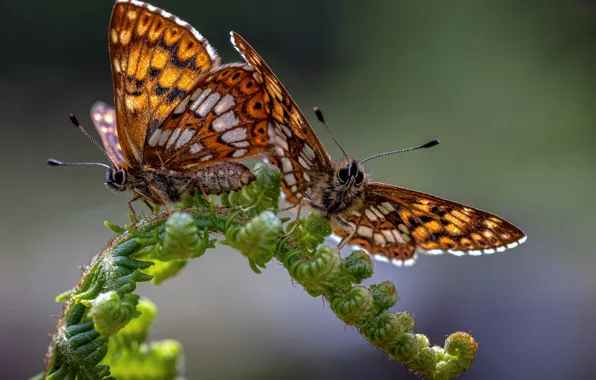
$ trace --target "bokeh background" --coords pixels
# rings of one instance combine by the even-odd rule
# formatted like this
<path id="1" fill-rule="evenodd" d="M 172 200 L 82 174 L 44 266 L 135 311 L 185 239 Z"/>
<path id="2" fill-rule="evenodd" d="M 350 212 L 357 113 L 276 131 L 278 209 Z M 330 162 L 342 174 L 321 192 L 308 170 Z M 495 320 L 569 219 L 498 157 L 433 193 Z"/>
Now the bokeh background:
<path id="1" fill-rule="evenodd" d="M 458 330 L 471 332 L 480 344 L 477 361 L 461 379 L 584 379 L 593 374 L 596 309 L 595 237 L 596 2 L 588 0 L 416 1 L 230 1 L 155 0 L 154 4 L 182 17 L 208 38 L 227 62 L 240 60 L 228 39 L 229 30 L 239 31 L 268 61 L 311 121 L 330 152 L 339 159 L 339 151 L 312 115 L 311 106 L 321 106 L 334 133 L 351 155 L 362 158 L 381 151 L 412 146 L 437 137 L 443 142 L 438 148 L 379 159 L 367 165 L 376 180 L 418 189 L 489 210 L 516 223 L 529 235 L 529 241 L 517 249 L 486 257 L 420 257 L 412 268 L 398 268 L 378 262 L 372 282 L 394 281 L 402 296 L 395 310 L 413 312 L 417 330 L 442 346 L 446 335 Z M 105 161 L 101 154 L 67 121 L 71 111 L 91 130 L 88 108 L 96 100 L 112 101 L 112 87 L 106 39 L 112 1 L 2 1 L 0 8 L 2 38 L 0 101 L 2 105 L 1 172 L 0 363 L 3 379 L 22 379 L 39 372 L 60 308 L 54 296 L 76 284 L 81 269 L 112 237 L 102 221 L 127 222 L 127 195 L 114 195 L 102 186 L 104 171 L 98 168 L 52 168 L 45 165 L 45 158 Z M 182 274 L 159 287 L 143 284 L 138 291 L 156 302 L 160 311 L 151 339 L 176 338 L 184 344 L 186 355 L 186 376 L 191 379 L 364 379 L 416 379 L 415 375 L 369 346 L 357 331 L 343 326 L 321 299 L 314 299 L 292 284 L 283 267 L 272 263 L 262 275 L 253 274 L 242 255 L 222 247 L 189 264 Z"/>

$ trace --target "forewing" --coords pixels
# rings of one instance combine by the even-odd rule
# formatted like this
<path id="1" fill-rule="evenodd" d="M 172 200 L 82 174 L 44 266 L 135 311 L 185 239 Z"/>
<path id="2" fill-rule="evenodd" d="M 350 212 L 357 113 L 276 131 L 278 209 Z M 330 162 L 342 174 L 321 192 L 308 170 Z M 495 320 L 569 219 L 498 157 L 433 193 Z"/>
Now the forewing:
<path id="1" fill-rule="evenodd" d="M 219 64 L 219 58 L 205 39 L 187 23 L 160 9 L 136 0 L 127 1 L 118 0 L 113 10 L 109 29 L 110 52 L 114 89 L 118 133 L 125 159 L 131 166 L 142 162 L 143 150 L 147 135 L 160 126 L 167 117 L 189 93 L 209 72 L 211 68 Z"/>
<path id="2" fill-rule="evenodd" d="M 502 218 L 484 211 L 424 193 L 380 183 L 371 183 L 362 209 L 343 218 L 355 226 L 356 233 L 349 243 L 360 245 L 370 252 L 398 265 L 414 257 L 416 252 L 435 254 L 451 253 L 457 255 L 471 255 L 490 254 L 517 246 L 526 240 L 526 235 L 519 229 Z M 346 236 L 348 232 L 337 229 L 336 233 L 341 236 Z"/>
<path id="3" fill-rule="evenodd" d="M 255 68 L 256 72 L 255 78 L 261 83 L 265 90 L 264 95 L 265 109 L 269 117 L 271 147 L 267 153 L 270 160 L 279 168 L 283 175 L 282 187 L 288 201 L 295 204 L 314 184 L 320 177 L 322 173 L 332 173 L 333 171 L 331 159 L 300 110 L 289 94 L 267 64 L 251 46 L 237 33 L 231 32 L 231 40 L 234 46 L 248 63 Z"/>
<path id="4" fill-rule="evenodd" d="M 91 118 L 94 125 L 101 138 L 104 147 L 109 157 L 118 168 L 126 168 L 127 165 L 119 142 L 116 125 L 116 114 L 114 108 L 103 102 L 97 102 L 92 105 L 90 113 Z"/>
<path id="5" fill-rule="evenodd" d="M 149 136 L 144 155 L 145 162 L 150 166 L 182 171 L 196 170 L 220 161 L 236 160 L 261 153 L 269 146 L 268 125 L 268 115 L 265 111 L 264 94 L 263 87 L 253 78 L 254 70 L 248 64 L 228 64 L 214 71 L 185 98 L 160 127 Z"/>

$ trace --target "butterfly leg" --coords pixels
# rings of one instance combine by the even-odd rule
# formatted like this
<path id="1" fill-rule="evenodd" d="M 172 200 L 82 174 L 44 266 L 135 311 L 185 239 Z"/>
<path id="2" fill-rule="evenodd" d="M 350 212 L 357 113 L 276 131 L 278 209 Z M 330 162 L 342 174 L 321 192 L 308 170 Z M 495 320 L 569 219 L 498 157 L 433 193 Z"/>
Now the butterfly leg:
<path id="1" fill-rule="evenodd" d="M 332 219 L 343 228 L 347 230 L 351 230 L 351 232 L 345 237 L 341 240 L 337 247 L 338 252 L 350 241 L 355 234 L 357 230 L 356 227 L 353 226 L 340 216 L 334 216 Z"/>
<path id="2" fill-rule="evenodd" d="M 300 201 L 296 203 L 286 207 L 277 210 L 280 212 L 283 212 L 288 211 L 301 206 L 301 202 Z"/>
<path id="3" fill-rule="evenodd" d="M 303 205 L 303 199 L 300 199 L 298 202 L 290 207 L 284 209 L 278 210 L 281 211 L 286 211 L 294 208 L 297 207 L 297 212 L 296 217 L 294 221 L 294 224 L 291 229 L 282 236 L 282 238 L 284 238 L 290 236 L 295 230 L 299 224 L 300 217 L 302 205 Z"/>
<path id="4" fill-rule="evenodd" d="M 203 186 L 200 182 L 196 182 L 198 183 L 198 186 L 204 198 L 211 206 L 216 207 L 218 206 L 208 197 L 208 196 Z"/>
<path id="5" fill-rule="evenodd" d="M 158 189 L 153 186 L 149 186 L 149 189 L 152 194 L 162 205 L 168 214 L 169 215 L 171 215 L 172 212 L 171 211 L 167 206 L 167 204 L 163 197 L 160 193 Z"/>
<path id="6" fill-rule="evenodd" d="M 133 225 L 136 225 L 138 221 L 136 211 L 133 206 L 132 203 L 137 200 L 142 199 L 144 203 L 148 206 L 150 210 L 153 210 L 153 206 L 151 205 L 150 200 L 147 196 L 141 193 L 136 190 L 133 190 L 135 194 L 135 195 L 128 203 L 129 208 L 131 211 L 133 215 Z"/>
<path id="7" fill-rule="evenodd" d="M 312 201 L 308 195 L 309 194 L 305 194 L 305 196 L 301 198 L 297 203 L 288 209 L 294 208 L 294 207 L 298 206 L 297 215 L 295 220 L 295 224 L 293 226 L 290 231 L 283 235 L 284 238 L 292 234 L 299 224 L 299 220 L 302 206 L 305 204 L 308 204 L 308 206 L 317 211 L 324 214 L 325 212 L 325 208 Z"/>
<path id="8" fill-rule="evenodd" d="M 131 210 L 133 217 L 133 225 L 136 225 L 138 221 L 138 219 L 136 215 L 136 212 L 132 204 L 135 201 L 142 198 L 142 196 L 135 192 L 135 196 L 128 202 L 129 209 Z"/>

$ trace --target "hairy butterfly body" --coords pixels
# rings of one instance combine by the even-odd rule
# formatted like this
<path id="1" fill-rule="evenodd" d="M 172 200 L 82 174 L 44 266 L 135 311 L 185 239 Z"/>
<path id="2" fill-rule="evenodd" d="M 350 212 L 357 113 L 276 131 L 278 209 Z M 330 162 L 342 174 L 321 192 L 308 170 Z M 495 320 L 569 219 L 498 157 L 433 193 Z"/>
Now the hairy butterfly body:
<path id="1" fill-rule="evenodd" d="M 271 145 L 265 154 L 280 170 L 283 177 L 282 188 L 288 202 L 299 206 L 304 202 L 331 222 L 335 233 L 343 238 L 339 248 L 345 244 L 353 244 L 362 247 L 378 259 L 400 265 L 413 263 L 417 253 L 469 255 L 490 254 L 514 247 L 526 241 L 526 235 L 519 229 L 505 220 L 487 212 L 431 195 L 387 184 L 371 182 L 362 164 L 365 160 L 360 161 L 347 159 L 338 163 L 333 162 L 300 110 L 273 72 L 255 50 L 238 34 L 232 32 L 232 43 L 248 63 L 255 69 L 260 84 L 265 90 L 265 98 L 270 120 Z M 436 140 L 416 148 L 425 148 L 438 144 Z M 316 115 L 324 122 L 319 111 Z"/>

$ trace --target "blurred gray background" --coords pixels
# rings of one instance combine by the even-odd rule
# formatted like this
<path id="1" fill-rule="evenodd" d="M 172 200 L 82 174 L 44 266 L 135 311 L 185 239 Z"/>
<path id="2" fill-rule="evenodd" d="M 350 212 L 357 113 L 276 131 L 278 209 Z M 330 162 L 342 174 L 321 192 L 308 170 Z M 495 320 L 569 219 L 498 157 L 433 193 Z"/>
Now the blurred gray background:
<path id="1" fill-rule="evenodd" d="M 417 330 L 441 346 L 448 334 L 459 330 L 471 332 L 480 345 L 477 361 L 461 379 L 578 379 L 593 376 L 594 322 L 596 318 L 595 196 L 596 46 L 596 2 L 587 0 L 475 1 L 230 1 L 159 1 L 153 2 L 192 24 L 217 48 L 225 62 L 240 60 L 228 39 L 230 29 L 241 33 L 268 61 L 310 120 L 326 147 L 337 158 L 340 153 L 310 112 L 313 105 L 321 106 L 334 133 L 352 156 L 363 158 L 377 152 L 406 147 L 437 137 L 443 143 L 437 148 L 374 160 L 368 166 L 376 180 L 424 191 L 492 211 L 520 226 L 529 236 L 528 242 L 517 249 L 486 257 L 420 257 L 412 268 L 398 268 L 378 262 L 372 282 L 394 281 L 402 297 L 394 310 L 414 312 Z M 103 187 L 103 170 L 96 168 L 50 168 L 44 159 L 106 160 L 68 121 L 67 114 L 73 112 L 90 131 L 89 106 L 96 100 L 112 101 L 112 86 L 106 38 L 112 1 L 34 1 L 1 3 L 2 55 L 0 62 L 2 212 L 0 282 L 0 366 L 3 378 L 21 379 L 39 372 L 61 306 L 53 298 L 76 283 L 84 266 L 112 237 L 102 221 L 127 222 L 127 194 L 114 195 Z M 210 379 L 416 379 L 414 375 L 367 344 L 357 331 L 343 326 L 321 299 L 314 299 L 290 282 L 287 272 L 276 262 L 256 276 L 239 253 L 221 247 L 190 263 L 181 275 L 157 288 L 145 283 L 137 291 L 156 302 L 160 311 L 151 339 L 174 338 L 184 343 L 188 379 Z"/>

